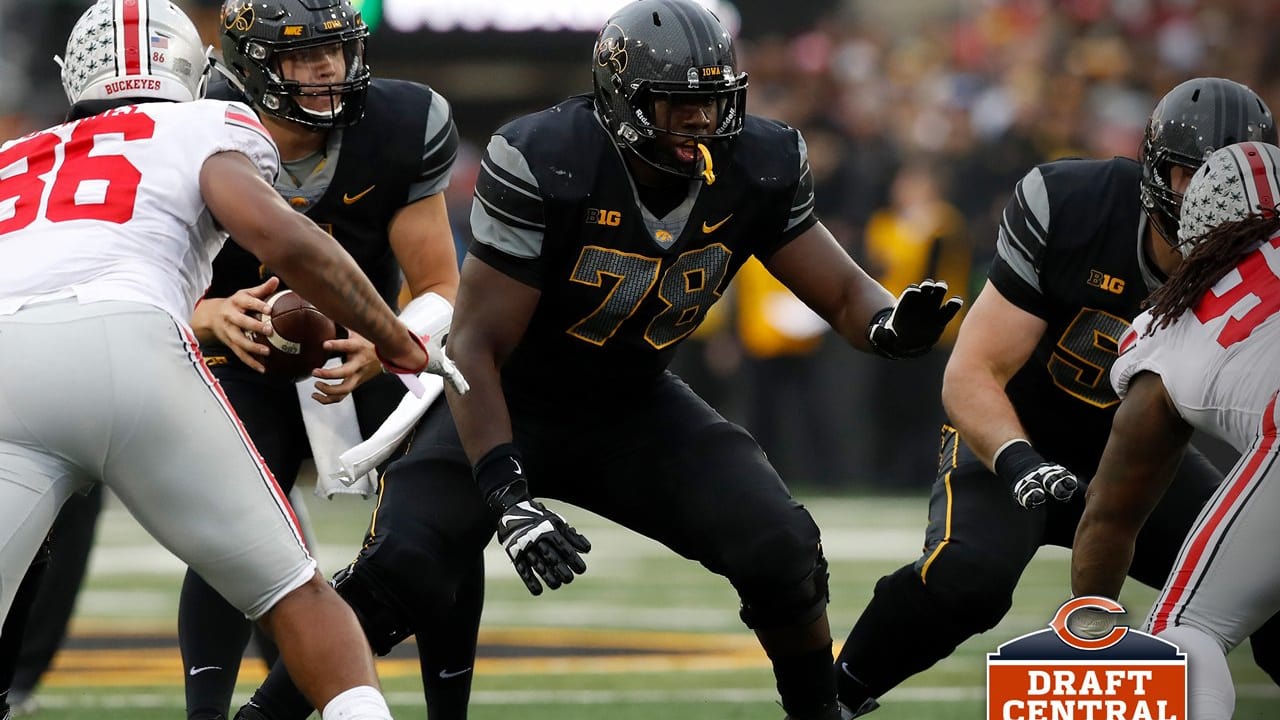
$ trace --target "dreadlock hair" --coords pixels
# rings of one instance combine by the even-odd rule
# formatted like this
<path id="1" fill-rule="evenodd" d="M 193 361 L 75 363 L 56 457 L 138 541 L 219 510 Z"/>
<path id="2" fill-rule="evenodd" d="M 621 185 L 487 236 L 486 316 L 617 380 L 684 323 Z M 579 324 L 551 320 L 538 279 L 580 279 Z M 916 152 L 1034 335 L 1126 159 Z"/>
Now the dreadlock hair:
<path id="1" fill-rule="evenodd" d="M 1209 230 L 1163 286 L 1154 292 L 1147 303 L 1151 309 L 1152 320 L 1145 334 L 1149 335 L 1169 325 L 1195 304 L 1207 291 L 1240 262 L 1241 258 L 1270 238 L 1280 234 L 1280 216 L 1274 210 L 1261 214 L 1252 214 L 1243 219 L 1224 222 Z"/>

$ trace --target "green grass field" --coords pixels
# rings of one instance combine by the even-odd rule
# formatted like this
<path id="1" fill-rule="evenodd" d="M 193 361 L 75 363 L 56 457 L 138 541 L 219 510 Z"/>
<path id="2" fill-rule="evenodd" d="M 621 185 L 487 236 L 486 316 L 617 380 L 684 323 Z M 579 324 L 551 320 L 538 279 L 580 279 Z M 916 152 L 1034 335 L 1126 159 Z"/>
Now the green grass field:
<path id="1" fill-rule="evenodd" d="M 561 505 L 562 512 L 594 541 L 587 574 L 564 589 L 535 598 L 529 596 L 501 553 L 490 548 L 486 605 L 471 717 L 476 720 L 568 718 L 742 720 L 781 719 L 766 659 L 737 619 L 735 596 L 726 583 L 657 545 L 577 509 Z M 39 694 L 38 720 L 145 720 L 182 717 L 181 663 L 173 636 L 182 567 L 151 540 L 118 506 L 111 504 L 101 527 L 90 578 L 73 623 L 71 648 L 61 653 Z M 1002 642 L 1043 627 L 1067 594 L 1068 565 L 1065 551 L 1045 549 L 1027 571 L 1010 615 L 993 631 L 970 640 L 951 657 L 890 693 L 873 717 L 879 720 L 983 718 L 985 655 Z M 865 603 L 877 578 L 916 556 L 922 537 L 926 510 L 923 498 L 805 498 L 824 530 L 824 546 L 831 562 L 832 626 L 838 644 Z M 317 555 L 326 572 L 346 563 L 357 547 L 371 504 L 348 499 L 327 502 L 308 498 L 319 541 Z M 1241 648 L 1232 658 L 1240 695 L 1237 718 L 1280 718 L 1280 694 Z M 407 651 L 380 662 L 384 688 L 398 718 L 425 718 L 415 657 Z M 1142 616 L 1154 593 L 1133 583 L 1125 593 L 1131 614 Z M 248 661 L 235 703 L 247 697 L 264 673 L 260 661 Z"/>

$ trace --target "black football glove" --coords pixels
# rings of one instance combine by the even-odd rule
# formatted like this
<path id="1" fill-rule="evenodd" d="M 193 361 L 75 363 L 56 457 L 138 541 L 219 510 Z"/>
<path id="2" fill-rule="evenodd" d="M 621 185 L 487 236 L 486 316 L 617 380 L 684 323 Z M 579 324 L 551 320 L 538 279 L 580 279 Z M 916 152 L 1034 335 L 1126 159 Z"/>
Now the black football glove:
<path id="1" fill-rule="evenodd" d="M 1026 440 L 1018 440 L 1009 444 L 1000 451 L 995 459 L 996 476 L 1009 484 L 1016 503 L 1027 509 L 1038 507 L 1050 498 L 1062 502 L 1069 501 L 1079 486 L 1079 481 L 1073 473 L 1062 466 L 1048 461 L 1035 451 Z"/>
<path id="2" fill-rule="evenodd" d="M 586 564 L 579 555 L 590 551 L 591 543 L 558 514 L 531 497 L 519 457 L 513 454 L 489 452 L 476 466 L 476 475 L 482 487 L 492 487 L 492 479 L 500 473 L 510 475 L 511 479 L 486 496 L 488 505 L 497 515 L 497 537 L 529 591 L 536 596 L 543 592 L 543 583 L 552 590 L 571 582 L 576 575 L 586 572 Z"/>
<path id="3" fill-rule="evenodd" d="M 961 308 L 964 302 L 957 296 L 943 301 L 949 286 L 943 281 L 925 280 L 918 284 L 912 284 L 900 294 L 894 306 L 880 311 L 874 316 L 868 330 L 868 338 L 874 351 L 887 358 L 900 359 L 919 356 L 929 351 Z"/>

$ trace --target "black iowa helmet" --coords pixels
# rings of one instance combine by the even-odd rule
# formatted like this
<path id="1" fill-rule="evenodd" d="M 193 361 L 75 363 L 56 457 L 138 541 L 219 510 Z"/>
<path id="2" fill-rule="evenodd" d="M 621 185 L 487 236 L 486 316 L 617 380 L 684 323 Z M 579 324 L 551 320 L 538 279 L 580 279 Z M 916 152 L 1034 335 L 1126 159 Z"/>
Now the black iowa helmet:
<path id="1" fill-rule="evenodd" d="M 246 95 L 252 104 L 271 115 L 312 127 L 325 128 L 349 126 L 362 119 L 370 74 L 364 60 L 368 28 L 349 0 L 227 0 L 222 7 L 221 49 L 223 57 L 223 71 Z M 296 52 L 300 58 L 332 45 L 339 45 L 346 69 L 331 77 L 307 83 L 285 77 L 280 59 Z M 298 102 L 299 98 L 324 98 L 327 102 L 304 101 L 305 105 Z"/>
<path id="2" fill-rule="evenodd" d="M 747 75 L 738 71 L 731 37 L 714 14 L 693 0 L 638 0 L 623 7 L 610 18 L 598 36 L 592 63 L 595 107 L 617 144 L 661 171 L 688 177 L 701 177 L 713 183 L 712 158 L 743 129 Z M 659 100 L 680 101 L 711 101 L 715 108 L 714 125 L 708 134 L 691 134 L 655 125 L 654 103 Z M 698 143 L 701 159 L 686 164 L 659 151 L 654 142 L 661 134 L 689 138 Z"/>
<path id="3" fill-rule="evenodd" d="M 1227 145 L 1245 141 L 1260 141 L 1277 144 L 1277 131 L 1272 113 L 1260 97 L 1246 86 L 1231 80 L 1219 78 L 1197 78 L 1181 83 L 1162 98 L 1152 113 L 1145 134 L 1141 152 L 1142 175 L 1140 195 L 1143 208 L 1160 235 L 1171 245 L 1178 246 L 1178 227 L 1183 195 L 1172 188 L 1171 173 L 1173 166 L 1183 166 L 1194 173 L 1212 152 Z"/>

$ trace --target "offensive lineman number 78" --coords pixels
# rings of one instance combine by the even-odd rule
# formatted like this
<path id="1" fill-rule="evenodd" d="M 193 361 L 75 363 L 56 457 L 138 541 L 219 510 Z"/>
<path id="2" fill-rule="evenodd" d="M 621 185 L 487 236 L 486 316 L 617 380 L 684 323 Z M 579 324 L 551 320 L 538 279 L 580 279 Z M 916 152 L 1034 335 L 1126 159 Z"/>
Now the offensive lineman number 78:
<path id="1" fill-rule="evenodd" d="M 86 218 L 123 224 L 132 218 L 141 172 L 122 155 L 92 155 L 96 137 L 105 134 L 119 134 L 127 141 L 151 138 L 154 133 L 154 119 L 140 111 L 103 114 L 79 121 L 66 142 L 48 130 L 20 141 L 0 153 L 0 235 L 27 227 L 38 218 L 47 182 L 44 176 L 50 174 L 58 162 L 58 147 L 62 144 L 61 163 L 53 177 L 44 214 L 53 223 Z M 77 193 L 83 182 L 96 182 L 104 186 L 102 202 L 77 204 Z"/>

